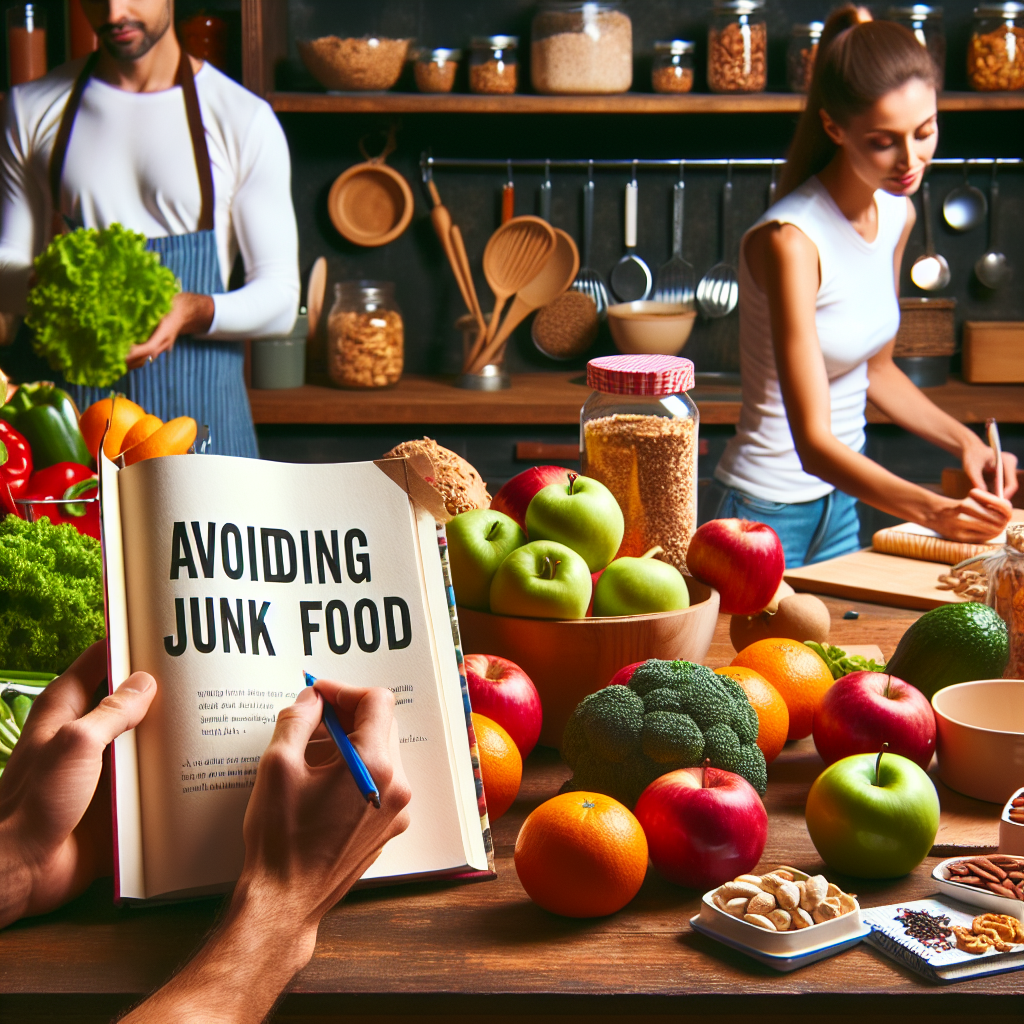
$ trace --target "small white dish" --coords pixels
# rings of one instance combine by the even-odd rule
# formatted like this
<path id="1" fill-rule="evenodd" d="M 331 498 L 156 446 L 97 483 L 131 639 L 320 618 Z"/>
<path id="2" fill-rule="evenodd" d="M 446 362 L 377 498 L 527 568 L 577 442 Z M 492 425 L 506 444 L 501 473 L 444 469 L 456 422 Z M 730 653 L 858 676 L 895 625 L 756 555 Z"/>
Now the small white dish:
<path id="1" fill-rule="evenodd" d="M 1024 795 L 1024 786 L 1012 794 L 1003 809 L 1000 820 L 998 853 L 1024 856 L 1024 825 L 1010 820 L 1009 815 L 1013 800 Z"/>
<path id="2" fill-rule="evenodd" d="M 949 864 L 969 859 L 970 855 L 962 855 L 941 861 L 933 870 L 932 876 L 941 892 L 963 903 L 978 907 L 990 912 L 1012 916 L 1024 923 L 1024 901 L 1009 898 L 979 888 L 954 881 L 948 869 Z"/>

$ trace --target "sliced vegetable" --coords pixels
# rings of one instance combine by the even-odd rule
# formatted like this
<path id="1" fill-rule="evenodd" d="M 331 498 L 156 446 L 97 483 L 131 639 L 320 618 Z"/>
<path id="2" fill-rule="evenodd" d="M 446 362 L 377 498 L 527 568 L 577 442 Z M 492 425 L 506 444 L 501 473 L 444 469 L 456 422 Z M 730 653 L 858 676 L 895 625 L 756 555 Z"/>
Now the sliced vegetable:
<path id="1" fill-rule="evenodd" d="M 51 382 L 44 381 L 21 385 L 7 403 L 0 408 L 0 419 L 5 420 L 24 436 L 31 448 L 33 463 L 37 470 L 65 461 L 89 464 L 92 460 L 79 429 L 77 410 L 68 393 Z"/>

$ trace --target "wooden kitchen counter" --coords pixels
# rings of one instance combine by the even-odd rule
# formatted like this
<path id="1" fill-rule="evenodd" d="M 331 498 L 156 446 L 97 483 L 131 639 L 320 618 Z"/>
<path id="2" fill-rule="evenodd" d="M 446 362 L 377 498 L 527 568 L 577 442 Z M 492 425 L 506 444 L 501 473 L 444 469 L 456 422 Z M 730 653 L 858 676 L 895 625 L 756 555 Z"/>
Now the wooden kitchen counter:
<path id="1" fill-rule="evenodd" d="M 664 883 L 651 868 L 639 896 L 623 911 L 605 919 L 578 921 L 557 918 L 532 905 L 517 881 L 512 860 L 515 837 L 527 813 L 556 792 L 568 773 L 553 751 L 539 750 L 528 759 L 518 802 L 494 827 L 498 880 L 466 885 L 428 884 L 354 893 L 324 919 L 313 960 L 297 977 L 275 1021 L 416 1019 L 507 1022 L 520 1016 L 584 1020 L 615 1014 L 636 1021 L 668 1014 L 713 1015 L 716 1022 L 818 1020 L 888 1022 L 927 1016 L 931 1022 L 1019 1020 L 1022 972 L 942 986 L 930 984 L 865 945 L 790 974 L 779 974 L 689 929 L 688 920 L 698 910 L 699 894 Z M 114 910 L 107 879 L 62 911 L 0 931 L 0 1020 L 102 1021 L 158 985 L 196 946 L 216 916 L 217 904 L 210 901 L 141 910 Z M 822 767 L 809 739 L 790 745 L 770 768 L 766 802 L 770 825 L 763 866 L 785 863 L 816 871 L 822 868 L 802 820 L 807 789 Z M 833 643 L 880 645 L 886 658 L 917 613 L 828 599 L 834 620 Z M 944 817 L 934 854 L 995 847 L 999 807 L 956 796 L 939 785 Z M 932 856 L 907 878 L 884 882 L 849 881 L 829 870 L 828 876 L 858 894 L 865 907 L 924 897 L 936 891 L 928 876 L 938 857 Z M 722 615 L 707 662 L 715 667 L 732 659 L 727 617 Z M 840 618 L 851 607 L 861 611 L 856 622 Z"/>
<path id="2" fill-rule="evenodd" d="M 510 388 L 500 392 L 479 392 L 456 388 L 450 377 L 405 375 L 394 388 L 354 392 L 310 383 L 295 389 L 249 391 L 254 421 L 258 424 L 577 424 L 581 407 L 591 392 L 581 371 L 515 374 Z M 940 407 L 964 423 L 983 423 L 988 416 L 1004 423 L 1024 423 L 1024 385 L 973 385 L 951 379 L 945 386 L 923 390 Z M 740 396 L 738 385 L 699 385 L 692 393 L 704 424 L 736 424 L 740 412 Z M 885 423 L 890 420 L 869 404 L 868 422 Z"/>

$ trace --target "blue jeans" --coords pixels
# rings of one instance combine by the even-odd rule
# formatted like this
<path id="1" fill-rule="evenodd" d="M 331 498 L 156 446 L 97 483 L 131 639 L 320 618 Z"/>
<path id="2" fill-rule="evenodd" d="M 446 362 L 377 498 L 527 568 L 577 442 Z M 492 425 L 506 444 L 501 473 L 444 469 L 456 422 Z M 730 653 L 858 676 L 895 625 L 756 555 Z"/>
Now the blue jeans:
<path id="1" fill-rule="evenodd" d="M 765 523 L 773 528 L 783 544 L 786 568 L 794 568 L 830 559 L 859 550 L 859 519 L 856 507 L 856 499 L 838 490 L 814 501 L 790 504 L 762 499 L 725 485 L 713 479 L 701 501 L 700 522 L 721 518 L 739 518 Z"/>

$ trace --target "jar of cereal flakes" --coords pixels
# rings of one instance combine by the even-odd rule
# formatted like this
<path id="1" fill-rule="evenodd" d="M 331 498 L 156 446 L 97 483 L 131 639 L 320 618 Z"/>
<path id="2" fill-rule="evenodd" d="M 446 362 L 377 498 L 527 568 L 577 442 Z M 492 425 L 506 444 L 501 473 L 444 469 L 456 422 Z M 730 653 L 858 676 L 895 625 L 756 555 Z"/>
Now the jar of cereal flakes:
<path id="1" fill-rule="evenodd" d="M 685 556 L 696 525 L 697 501 L 698 409 L 685 392 L 694 387 L 694 366 L 690 360 L 672 356 L 648 355 L 621 355 L 596 358 L 588 362 L 587 383 L 595 389 L 581 411 L 581 472 L 604 483 L 614 493 L 624 515 L 625 532 L 618 556 L 640 556 L 657 546 L 663 548 L 659 557 L 685 573 Z"/>
<path id="2" fill-rule="evenodd" d="M 1024 89 L 1024 3 L 1008 0 L 1004 2 L 985 3 L 975 8 L 972 33 L 968 46 L 967 72 L 970 85 L 976 91 L 1012 91 Z"/>
<path id="3" fill-rule="evenodd" d="M 403 321 L 394 296 L 394 284 L 390 282 L 359 281 L 336 283 L 334 302 L 329 316 L 327 330 L 327 370 L 332 382 L 341 387 L 364 389 L 394 385 L 400 378 L 403 369 L 404 339 Z"/>

